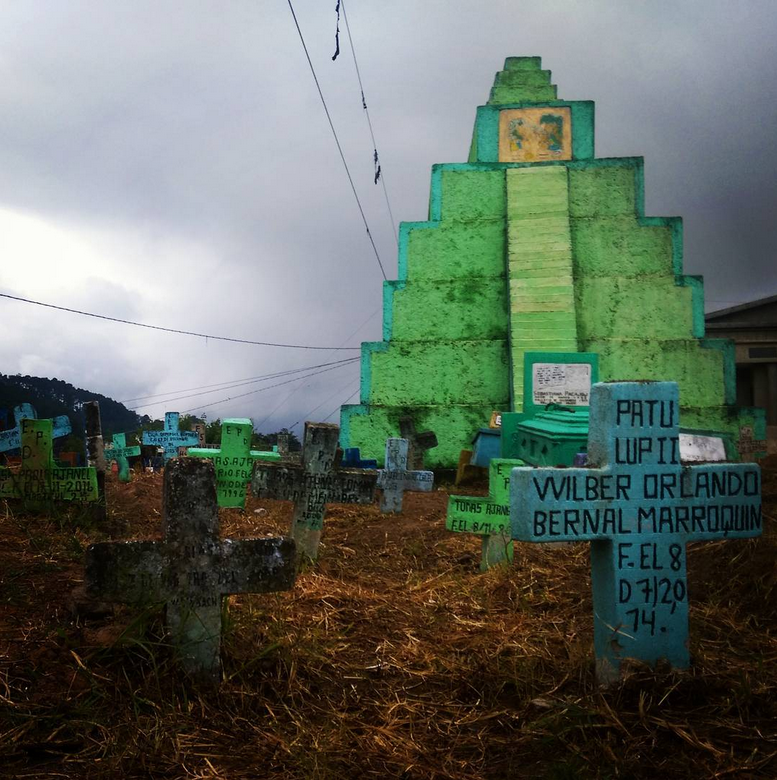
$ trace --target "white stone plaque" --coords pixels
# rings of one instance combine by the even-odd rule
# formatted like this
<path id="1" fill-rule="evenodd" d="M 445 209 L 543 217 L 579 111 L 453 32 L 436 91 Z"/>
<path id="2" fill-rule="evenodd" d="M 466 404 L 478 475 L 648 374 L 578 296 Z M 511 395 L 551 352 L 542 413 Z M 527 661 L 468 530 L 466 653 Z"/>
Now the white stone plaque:
<path id="1" fill-rule="evenodd" d="M 699 462 L 726 461 L 726 456 L 724 443 L 721 437 L 679 433 L 679 439 L 680 457 L 682 462 Z"/>
<path id="2" fill-rule="evenodd" d="M 569 406 L 589 406 L 589 402 L 591 386 L 591 365 L 587 363 L 575 363 L 571 364 L 557 363 L 534 363 L 532 379 L 532 400 L 535 405 L 546 405 L 550 403 L 556 403 Z"/>

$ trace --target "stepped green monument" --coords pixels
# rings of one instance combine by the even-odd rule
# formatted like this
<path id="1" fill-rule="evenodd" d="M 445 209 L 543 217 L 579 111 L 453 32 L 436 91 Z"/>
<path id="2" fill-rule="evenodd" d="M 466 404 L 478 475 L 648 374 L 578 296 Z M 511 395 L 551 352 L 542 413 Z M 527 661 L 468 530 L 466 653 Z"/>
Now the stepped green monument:
<path id="1" fill-rule="evenodd" d="M 645 217 L 643 158 L 594 158 L 594 102 L 557 100 L 556 87 L 538 57 L 514 57 L 497 73 L 488 104 L 478 107 L 468 162 L 437 164 L 432 168 L 429 221 L 402 223 L 399 236 L 399 279 L 384 284 L 383 341 L 362 344 L 360 403 L 341 409 L 341 446 L 360 448 L 365 457 L 382 459 L 385 439 L 398 435 L 400 417 L 412 417 L 418 427 L 436 432 L 440 445 L 427 453 L 427 467 L 456 467 L 460 453 L 495 411 L 523 411 L 524 352 L 597 352 L 600 381 L 640 379 L 679 383 L 682 427 L 724 433 L 737 441 L 741 426 L 753 426 L 759 439 L 766 436 L 762 410 L 735 408 L 735 355 L 730 341 L 705 338 L 702 278 L 682 274 L 682 220 L 677 217 Z"/>

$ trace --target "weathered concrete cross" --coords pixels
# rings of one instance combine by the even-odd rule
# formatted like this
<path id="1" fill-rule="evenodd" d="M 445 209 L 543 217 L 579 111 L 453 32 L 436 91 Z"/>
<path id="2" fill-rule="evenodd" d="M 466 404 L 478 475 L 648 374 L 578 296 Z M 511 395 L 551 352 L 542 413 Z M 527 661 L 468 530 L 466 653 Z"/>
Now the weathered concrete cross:
<path id="1" fill-rule="evenodd" d="M 105 458 L 107 462 L 116 461 L 119 467 L 119 471 L 118 475 L 121 482 L 130 482 L 130 471 L 128 457 L 140 456 L 140 445 L 126 446 L 126 433 L 117 433 L 113 435 L 111 446 L 104 450 Z"/>
<path id="2" fill-rule="evenodd" d="M 408 440 L 397 438 L 389 438 L 386 443 L 385 454 L 385 468 L 378 470 L 377 486 L 383 490 L 380 508 L 382 513 L 397 513 L 402 511 L 403 497 L 403 491 L 431 492 L 434 482 L 434 473 L 430 471 L 409 471 L 407 467 L 408 459 Z"/>
<path id="3" fill-rule="evenodd" d="M 166 412 L 165 416 L 164 429 L 160 431 L 144 431 L 142 437 L 143 444 L 162 447 L 164 451 L 164 459 L 165 463 L 172 458 L 178 456 L 178 448 L 196 446 L 199 440 L 198 434 L 194 431 L 179 431 L 179 412 Z"/>
<path id="4" fill-rule="evenodd" d="M 377 475 L 375 471 L 355 469 L 351 470 L 339 469 L 336 463 L 339 429 L 338 425 L 322 423 L 306 423 L 300 465 L 257 462 L 251 486 L 256 497 L 294 501 L 294 512 L 292 526 L 292 536 L 296 540 L 298 556 L 313 559 L 317 558 L 326 505 L 330 503 L 350 503 L 369 504 L 374 501 Z"/>
<path id="5" fill-rule="evenodd" d="M 438 446 L 438 440 L 436 434 L 432 431 L 416 432 L 415 421 L 410 417 L 403 417 L 399 419 L 400 433 L 402 438 L 407 440 L 409 444 L 409 461 L 411 470 L 422 470 L 424 467 L 424 459 L 426 450 L 431 449 Z"/>
<path id="6" fill-rule="evenodd" d="M 190 448 L 188 454 L 192 457 L 209 458 L 213 460 L 216 471 L 218 505 L 224 507 L 245 507 L 246 487 L 251 480 L 253 464 L 255 460 L 280 461 L 280 454 L 268 451 L 252 451 L 250 447 L 253 425 L 250 419 L 244 418 L 225 419 L 222 423 L 220 449 L 208 449 Z"/>
<path id="7" fill-rule="evenodd" d="M 293 540 L 282 538 L 256 538 L 233 540 L 220 538 L 214 466 L 209 460 L 184 458 L 172 460 L 165 469 L 163 488 L 163 519 L 164 541 L 134 541 L 98 543 L 87 548 L 85 585 L 89 594 L 98 598 L 136 605 L 165 604 L 167 627 L 186 670 L 193 675 L 218 680 L 220 676 L 220 646 L 222 627 L 222 597 L 232 594 L 272 592 L 292 588 L 295 578 L 295 548 Z"/>
<path id="8" fill-rule="evenodd" d="M 53 455 L 53 420 L 22 419 L 21 424 L 21 468 L 17 471 L 0 467 L 0 497 L 21 499 L 36 502 L 62 501 L 93 502 L 98 500 L 97 476 L 94 468 L 57 467 Z"/>
<path id="9" fill-rule="evenodd" d="M 595 384 L 591 395 L 588 468 L 515 468 L 511 474 L 510 502 L 513 539 L 534 542 L 591 541 L 594 635 L 598 679 L 605 685 L 618 679 L 621 659 L 629 657 L 652 663 L 665 658 L 676 668 L 688 666 L 688 598 L 685 544 L 690 541 L 752 537 L 761 534 L 760 468 L 756 465 L 721 463 L 682 466 L 679 459 L 679 394 L 676 382 L 622 382 Z"/>
<path id="10" fill-rule="evenodd" d="M 510 534 L 509 486 L 510 472 L 513 467 L 526 465 L 524 461 L 516 459 L 492 459 L 489 464 L 489 497 L 450 495 L 447 508 L 446 527 L 448 531 L 474 534 L 482 536 L 482 550 L 480 570 L 485 571 L 495 565 L 509 565 L 513 559 L 513 544 Z"/>
<path id="11" fill-rule="evenodd" d="M 15 427 L 4 431 L 0 431 L 0 453 L 21 448 L 21 422 L 26 419 L 37 419 L 37 414 L 31 404 L 25 403 L 14 408 Z M 68 435 L 72 432 L 71 425 L 68 417 L 63 415 L 52 419 L 52 438 L 60 438 Z"/>

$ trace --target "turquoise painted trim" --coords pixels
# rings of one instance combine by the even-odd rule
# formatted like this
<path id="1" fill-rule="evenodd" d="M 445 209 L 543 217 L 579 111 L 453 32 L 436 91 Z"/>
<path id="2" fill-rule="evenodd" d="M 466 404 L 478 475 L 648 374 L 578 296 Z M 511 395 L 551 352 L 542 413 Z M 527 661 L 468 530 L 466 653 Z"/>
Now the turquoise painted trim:
<path id="1" fill-rule="evenodd" d="M 386 352 L 389 347 L 389 343 L 384 341 L 379 342 L 362 342 L 361 346 L 362 350 L 360 368 L 360 402 L 368 405 L 371 392 L 371 356 L 373 352 Z"/>
<path id="2" fill-rule="evenodd" d="M 357 405 L 345 405 L 341 406 L 340 424 L 340 433 L 339 440 L 340 446 L 344 449 L 350 446 L 351 433 L 350 429 L 351 417 L 356 416 L 369 414 L 369 406 L 361 404 Z"/>
<path id="3" fill-rule="evenodd" d="M 422 229 L 432 229 L 439 226 L 439 221 L 424 221 L 420 222 L 400 222 L 398 241 L 398 281 L 406 281 L 408 272 L 408 258 L 409 236 L 412 231 Z"/>
<path id="4" fill-rule="evenodd" d="M 393 297 L 395 292 L 406 287 L 407 281 L 384 281 L 383 286 L 383 327 L 382 332 L 384 341 L 390 341 L 393 333 Z"/>
<path id="5" fill-rule="evenodd" d="M 566 107 L 570 108 L 572 127 L 572 160 L 586 160 L 594 157 L 594 136 L 595 105 L 593 101 L 556 101 L 528 102 L 478 106 L 475 125 L 475 136 L 470 148 L 477 162 L 498 163 L 498 140 L 499 114 L 502 110 L 526 108 L 553 108 Z M 524 163 L 524 165 L 536 165 L 540 163 Z"/>
<path id="6" fill-rule="evenodd" d="M 727 339 L 711 338 L 701 338 L 701 346 L 704 348 L 717 350 L 721 352 L 723 356 L 724 370 L 724 401 L 727 406 L 734 406 L 736 403 L 736 395 L 735 346 L 733 341 Z"/>
<path id="7" fill-rule="evenodd" d="M 430 181 L 430 191 L 429 222 L 438 223 L 442 220 L 442 174 L 443 170 L 449 170 L 448 164 L 433 164 Z"/>
<path id="8" fill-rule="evenodd" d="M 692 333 L 694 337 L 701 339 L 705 336 L 704 288 L 703 283 L 703 277 L 696 275 L 680 275 L 678 282 L 679 286 L 688 287 L 691 289 L 692 304 Z"/>

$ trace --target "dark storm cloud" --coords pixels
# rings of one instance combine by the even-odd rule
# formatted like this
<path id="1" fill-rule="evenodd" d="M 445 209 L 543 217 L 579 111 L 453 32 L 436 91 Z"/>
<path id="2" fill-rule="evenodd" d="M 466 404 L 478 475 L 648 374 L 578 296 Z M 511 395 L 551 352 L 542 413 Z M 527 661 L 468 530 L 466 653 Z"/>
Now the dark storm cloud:
<path id="1" fill-rule="evenodd" d="M 25 238 L 24 273 L 5 265 L 23 252 L 6 233 L 0 287 L 32 297 L 173 327 L 259 340 L 340 345 L 381 306 L 381 278 L 285 3 L 26 2 L 0 7 L 0 207 L 60 230 L 74 241 L 65 263 L 51 265 L 57 245 Z M 486 101 L 494 73 L 509 54 L 540 54 L 564 97 L 597 101 L 597 155 L 645 155 L 648 214 L 684 216 L 686 271 L 705 274 L 709 309 L 777 291 L 775 232 L 777 83 L 773 56 L 777 17 L 772 2 L 616 2 L 482 3 L 350 1 L 346 4 L 396 220 L 425 219 L 432 163 L 465 160 L 476 106 Z M 300 352 L 250 347 L 165 335 L 2 303 L 2 314 L 15 325 L 0 332 L 2 370 L 54 375 L 123 398 L 311 365 L 355 353 Z M 340 57 L 334 63 L 334 4 L 298 2 L 295 6 L 389 279 L 396 275 L 396 241 L 379 187 L 372 186 L 372 150 L 343 25 Z M 354 365 L 313 378 L 290 396 L 294 384 L 208 408 L 210 415 L 249 415 L 258 421 L 277 408 L 264 429 L 291 423 L 325 401 L 315 416 L 324 417 L 355 388 L 359 370 Z M 380 338 L 380 316 L 374 316 L 348 343 Z M 180 410 L 240 392 L 176 402 Z M 145 409 L 160 415 L 164 405 Z"/>

